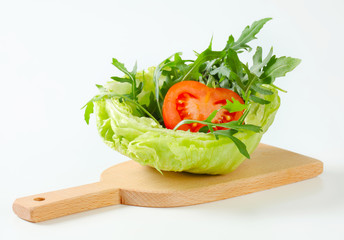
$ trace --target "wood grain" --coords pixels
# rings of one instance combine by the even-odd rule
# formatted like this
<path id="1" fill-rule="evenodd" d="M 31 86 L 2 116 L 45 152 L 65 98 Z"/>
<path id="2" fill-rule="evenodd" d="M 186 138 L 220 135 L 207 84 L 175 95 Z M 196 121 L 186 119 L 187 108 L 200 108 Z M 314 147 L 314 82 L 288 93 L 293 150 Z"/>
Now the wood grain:
<path id="1" fill-rule="evenodd" d="M 192 205 L 224 199 L 264 190 L 314 177 L 320 174 L 323 170 L 323 163 L 318 160 L 261 143 L 250 159 L 241 164 L 238 169 L 229 174 L 213 176 L 207 175 L 198 175 L 186 173 L 164 172 L 162 175 L 154 169 L 140 165 L 133 161 L 128 161 L 109 168 L 102 173 L 100 182 L 62 190 L 19 198 L 13 203 L 13 210 L 19 217 L 32 222 L 38 222 L 83 211 L 117 204 L 121 204 L 150 207 L 172 207 Z"/>
<path id="2" fill-rule="evenodd" d="M 39 194 L 17 199 L 13 204 L 13 210 L 22 219 L 33 222 L 39 222 L 71 214 L 102 207 L 118 204 L 120 204 L 120 198 L 119 189 L 115 187 L 107 182 L 99 182 L 97 183 L 89 184 L 81 186 L 45 193 Z"/>

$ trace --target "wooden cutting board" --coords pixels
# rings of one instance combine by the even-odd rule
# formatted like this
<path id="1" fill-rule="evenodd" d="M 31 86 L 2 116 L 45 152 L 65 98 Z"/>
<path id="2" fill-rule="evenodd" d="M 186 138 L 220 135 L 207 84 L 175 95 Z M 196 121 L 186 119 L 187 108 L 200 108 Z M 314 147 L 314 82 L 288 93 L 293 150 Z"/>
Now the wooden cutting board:
<path id="1" fill-rule="evenodd" d="M 165 172 L 161 174 L 153 168 L 142 166 L 133 161 L 128 161 L 106 169 L 101 175 L 100 182 L 51 192 L 34 195 L 17 199 L 13 205 L 14 212 L 21 218 L 31 222 L 39 222 L 75 213 L 97 208 L 118 204 L 152 207 L 174 207 L 191 205 L 220 200 L 255 192 L 315 177 L 323 172 L 323 163 L 318 160 L 261 143 L 250 159 L 245 161 L 234 172 L 224 175 L 211 176 L 207 175 L 198 175 L 186 173 Z"/>

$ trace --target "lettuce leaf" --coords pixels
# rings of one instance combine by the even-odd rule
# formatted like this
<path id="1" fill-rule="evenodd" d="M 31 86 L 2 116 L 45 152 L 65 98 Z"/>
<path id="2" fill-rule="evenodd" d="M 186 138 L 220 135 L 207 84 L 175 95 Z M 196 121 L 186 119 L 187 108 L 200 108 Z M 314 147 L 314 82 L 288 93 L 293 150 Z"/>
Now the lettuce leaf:
<path id="1" fill-rule="evenodd" d="M 179 172 L 183 171 L 200 174 L 224 174 L 235 170 L 245 159 L 231 139 L 224 136 L 218 136 L 218 141 L 214 135 L 200 132 L 194 133 L 179 130 L 175 131 L 167 129 L 156 123 L 153 119 L 139 115 L 133 106 L 117 97 L 112 97 L 94 102 L 94 110 L 96 117 L 97 127 L 100 134 L 104 141 L 107 145 L 143 165 L 148 165 L 155 168 L 159 171 L 174 171 Z M 256 103 L 252 103 L 249 113 L 246 118 L 245 123 L 257 125 L 262 127 L 263 131 L 259 133 L 255 133 L 251 131 L 243 130 L 235 134 L 235 137 L 242 141 L 246 146 L 247 150 L 250 154 L 255 150 L 259 143 L 264 132 L 266 132 L 273 121 L 276 113 L 280 105 L 280 99 L 276 89 L 264 84 L 261 87 L 274 93 L 270 95 L 256 94 L 259 97 L 271 103 L 263 105 Z M 143 91 L 138 96 L 139 103 L 148 106 L 150 103 L 150 97 L 154 90 L 154 85 L 152 83 L 154 68 L 150 68 L 147 72 L 138 73 L 136 77 L 138 81 L 145 82 Z M 112 82 L 104 86 L 111 92 L 125 94 L 127 90 L 130 93 L 130 86 L 126 87 L 127 83 Z"/>

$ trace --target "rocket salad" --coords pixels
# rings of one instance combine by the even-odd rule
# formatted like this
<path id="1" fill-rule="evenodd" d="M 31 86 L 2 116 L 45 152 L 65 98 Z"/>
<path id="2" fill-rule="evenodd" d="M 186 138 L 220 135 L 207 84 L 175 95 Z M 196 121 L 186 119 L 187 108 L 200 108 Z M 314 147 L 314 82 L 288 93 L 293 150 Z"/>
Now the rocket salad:
<path id="1" fill-rule="evenodd" d="M 247 26 L 237 40 L 230 34 L 226 46 L 220 51 L 213 51 L 211 42 L 207 49 L 200 53 L 196 53 L 196 60 L 186 60 L 181 58 L 181 53 L 176 53 L 161 62 L 158 66 L 149 68 L 145 71 L 137 71 L 137 64 L 130 72 L 123 63 L 114 58 L 112 64 L 125 75 L 111 77 L 112 81 L 102 85 L 96 85 L 100 92 L 85 105 L 85 121 L 89 124 L 90 114 L 95 113 L 98 131 L 106 143 L 111 147 L 144 165 L 149 165 L 159 170 L 176 171 L 185 171 L 195 173 L 220 174 L 232 171 L 246 158 L 250 158 L 250 154 L 257 146 L 262 136 L 272 123 L 280 103 L 278 91 L 285 91 L 275 86 L 275 79 L 283 76 L 292 70 L 300 63 L 300 59 L 288 57 L 275 57 L 272 47 L 264 58 L 262 48 L 258 46 L 253 54 L 251 66 L 241 61 L 239 55 L 244 52 L 251 52 L 252 48 L 247 44 L 254 39 L 261 29 L 271 18 L 266 18 L 254 22 L 251 26 Z"/>

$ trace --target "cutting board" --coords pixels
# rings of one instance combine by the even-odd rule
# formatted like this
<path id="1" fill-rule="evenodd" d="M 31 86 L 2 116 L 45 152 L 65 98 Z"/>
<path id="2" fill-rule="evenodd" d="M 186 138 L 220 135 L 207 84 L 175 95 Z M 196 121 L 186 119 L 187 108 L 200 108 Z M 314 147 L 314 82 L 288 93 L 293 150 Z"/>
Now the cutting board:
<path id="1" fill-rule="evenodd" d="M 32 222 L 38 222 L 84 211 L 117 204 L 131 205 L 149 207 L 175 207 L 192 205 L 225 199 L 276 187 L 315 177 L 323 172 L 323 163 L 319 160 L 267 145 L 261 143 L 250 159 L 244 161 L 234 172 L 224 175 L 213 176 L 209 175 L 199 175 L 187 173 L 163 172 L 163 175 L 154 169 L 146 166 L 142 166 L 133 161 L 124 162 L 106 169 L 102 174 L 99 182 L 71 188 L 34 195 L 17 199 L 13 205 L 13 210 L 20 218 Z"/>

